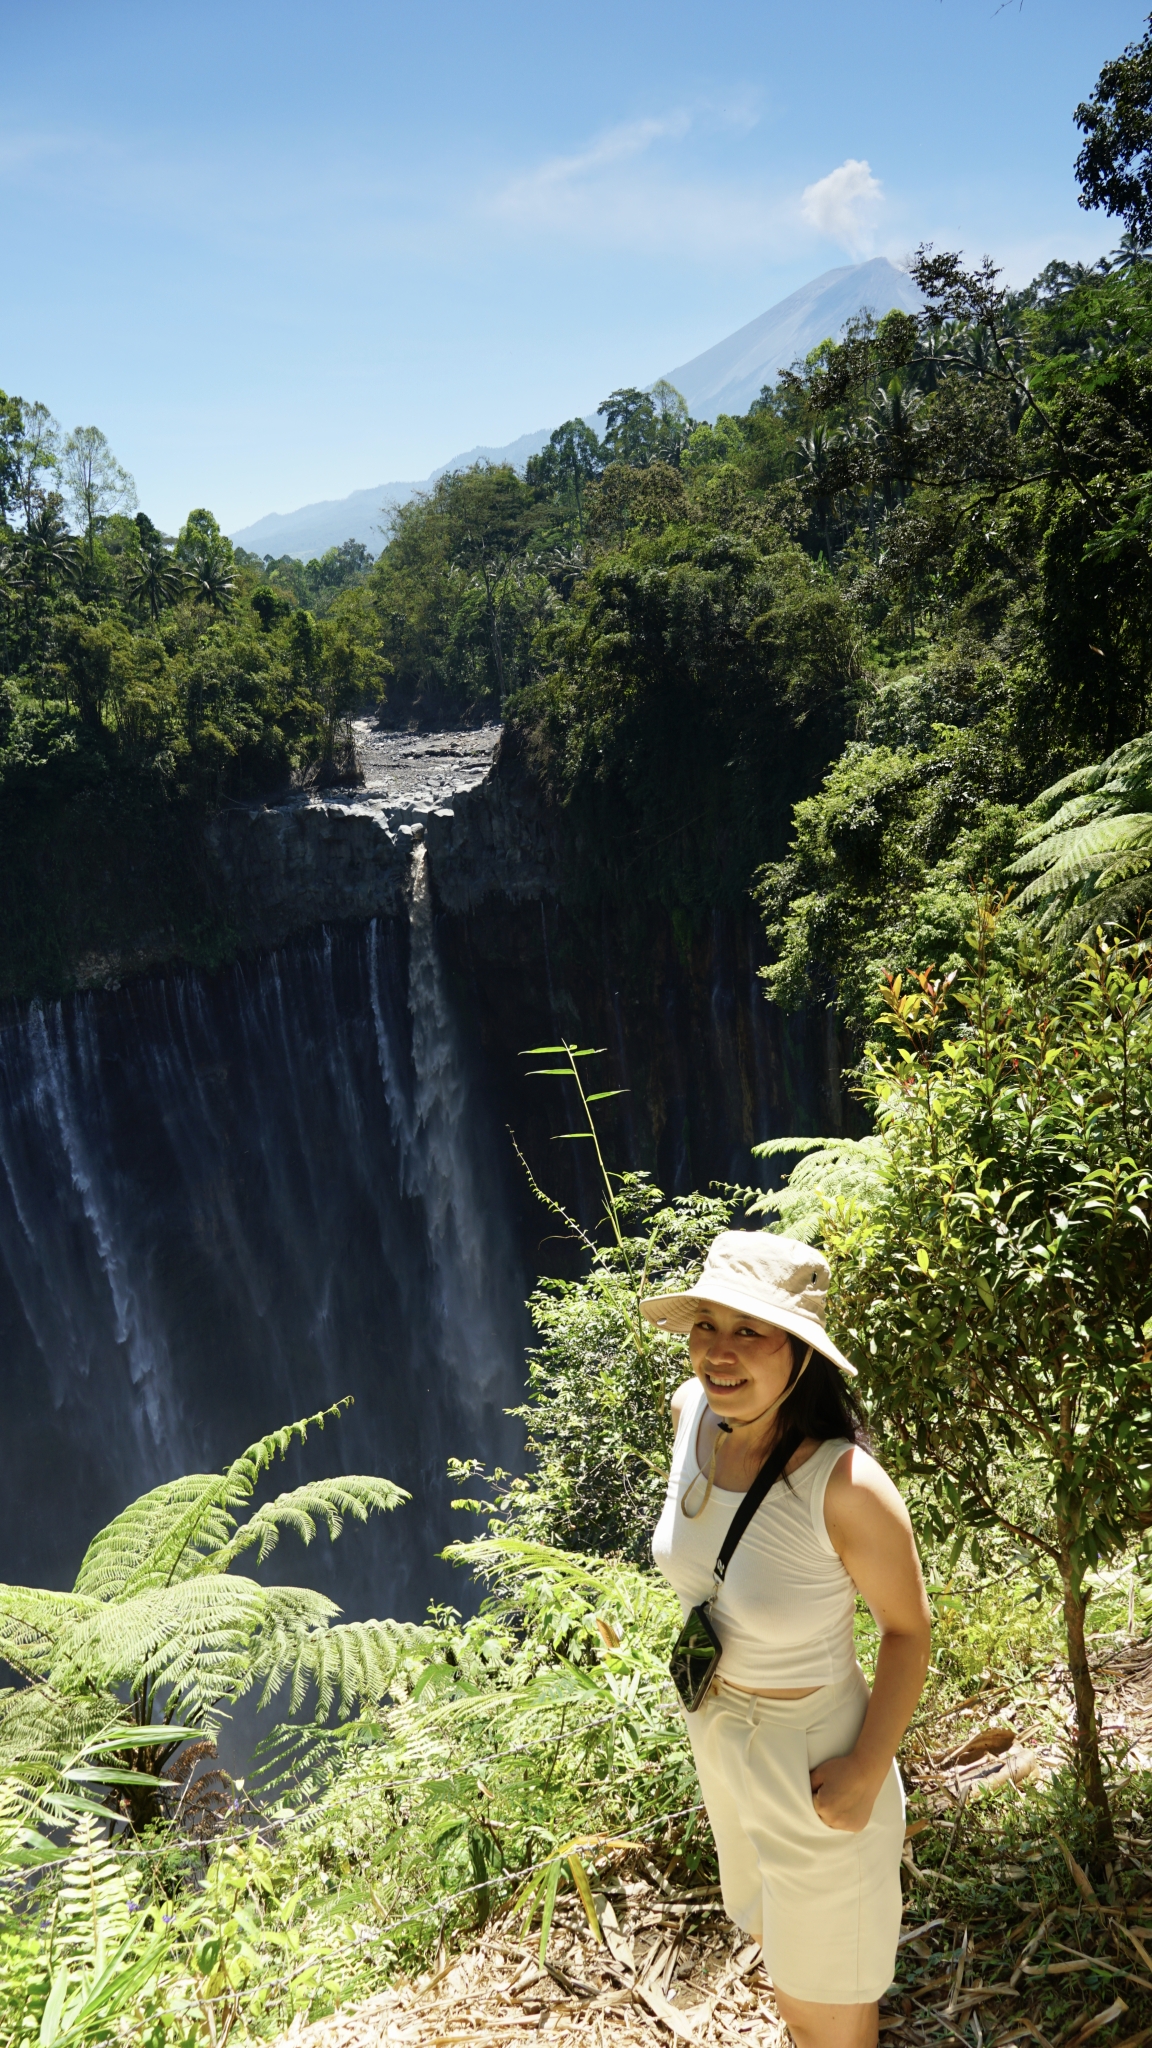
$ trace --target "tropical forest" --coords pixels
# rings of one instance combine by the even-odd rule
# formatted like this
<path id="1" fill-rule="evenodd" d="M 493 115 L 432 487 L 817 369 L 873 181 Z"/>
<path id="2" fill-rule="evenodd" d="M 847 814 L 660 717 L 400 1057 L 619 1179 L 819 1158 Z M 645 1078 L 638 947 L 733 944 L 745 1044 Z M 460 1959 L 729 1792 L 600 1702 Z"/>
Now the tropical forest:
<path id="1" fill-rule="evenodd" d="M 829 1330 L 854 1362 L 870 1441 L 910 1509 L 933 1611 L 930 1675 L 899 1756 L 907 1797 L 898 1973 L 879 2010 L 883 2039 L 902 2048 L 1141 2048 L 1152 2028 L 1152 27 L 1083 85 L 1075 179 L 1109 251 L 1009 287 L 993 257 L 922 244 L 908 260 L 920 310 L 862 311 L 766 384 L 746 412 L 697 421 L 672 383 L 618 388 L 525 461 L 453 468 L 384 517 L 376 550 L 353 538 L 310 559 L 246 549 L 202 505 L 162 532 L 99 427 L 63 429 L 43 395 L 0 394 L 0 806 L 5 1286 L 23 1317 L 11 1392 L 12 1467 L 52 1524 L 42 1548 L 13 1535 L 0 1603 L 0 2033 L 2 2048 L 223 2048 L 226 2042 L 505 2044 L 533 2030 L 587 2043 L 781 2041 L 758 1950 L 722 1915 L 715 1848 L 667 1663 L 683 1617 L 650 1552 L 670 1467 L 684 1341 L 640 1315 L 642 1298 L 691 1286 L 718 1230 L 782 1231 L 830 1258 Z M 473 746 L 489 780 L 438 795 L 431 765 Z M 458 1342 L 455 1390 L 422 1409 L 426 1356 Z M 99 1295 L 121 1381 L 109 1392 L 82 1303 Z M 402 800 L 372 784 L 372 747 L 413 768 Z M 359 1379 L 341 1350 L 341 1316 L 368 1334 Z M 859 1600 L 856 1649 L 871 1673 L 879 1627 Z M 476 1291 L 478 1268 L 502 1275 L 499 1312 Z"/>

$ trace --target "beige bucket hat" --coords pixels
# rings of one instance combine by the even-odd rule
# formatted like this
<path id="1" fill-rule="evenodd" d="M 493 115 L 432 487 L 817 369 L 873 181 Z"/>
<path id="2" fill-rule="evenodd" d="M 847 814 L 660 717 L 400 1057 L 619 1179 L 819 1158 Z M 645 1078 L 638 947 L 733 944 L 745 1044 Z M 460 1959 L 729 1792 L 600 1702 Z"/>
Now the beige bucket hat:
<path id="1" fill-rule="evenodd" d="M 831 1268 L 821 1252 L 799 1241 L 766 1230 L 722 1232 L 713 1243 L 693 1292 L 652 1297 L 640 1302 L 641 1312 L 650 1323 L 678 1334 L 687 1334 L 703 1303 L 712 1302 L 770 1323 L 808 1343 L 847 1374 L 856 1377 L 856 1370 L 825 1332 L 824 1323 Z"/>

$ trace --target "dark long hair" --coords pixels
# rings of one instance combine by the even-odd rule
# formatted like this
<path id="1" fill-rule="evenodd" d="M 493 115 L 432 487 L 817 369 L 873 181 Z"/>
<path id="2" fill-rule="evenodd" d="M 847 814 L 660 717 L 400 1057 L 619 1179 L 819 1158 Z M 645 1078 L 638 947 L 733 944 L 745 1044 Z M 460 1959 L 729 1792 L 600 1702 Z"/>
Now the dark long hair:
<path id="1" fill-rule="evenodd" d="M 816 1349 L 797 1384 L 808 1346 L 804 1340 L 789 1333 L 792 1352 L 792 1368 L 788 1385 L 795 1390 L 787 1395 L 778 1412 L 779 1431 L 785 1433 L 794 1428 L 805 1438 L 814 1438 L 820 1441 L 843 1438 L 864 1448 L 870 1448 L 866 1416 L 852 1386 L 833 1363 Z"/>

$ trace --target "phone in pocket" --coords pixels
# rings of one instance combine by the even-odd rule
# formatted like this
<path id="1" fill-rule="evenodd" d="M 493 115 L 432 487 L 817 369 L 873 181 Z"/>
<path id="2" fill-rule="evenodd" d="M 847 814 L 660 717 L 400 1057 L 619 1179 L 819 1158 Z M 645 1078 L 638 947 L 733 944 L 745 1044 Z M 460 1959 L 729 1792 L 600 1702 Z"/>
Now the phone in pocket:
<path id="1" fill-rule="evenodd" d="M 707 1694 L 720 1660 L 721 1644 L 704 1606 L 693 1606 L 675 1643 L 669 1667 L 678 1695 L 687 1712 L 695 1712 Z"/>

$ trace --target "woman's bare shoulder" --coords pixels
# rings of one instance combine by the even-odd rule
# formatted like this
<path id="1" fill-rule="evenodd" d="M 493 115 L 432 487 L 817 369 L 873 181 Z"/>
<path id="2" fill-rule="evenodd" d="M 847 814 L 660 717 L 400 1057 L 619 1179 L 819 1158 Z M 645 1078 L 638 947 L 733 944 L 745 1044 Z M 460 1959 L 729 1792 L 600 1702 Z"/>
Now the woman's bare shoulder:
<path id="1" fill-rule="evenodd" d="M 855 1444 L 837 1459 L 829 1476 L 825 1501 L 825 1517 L 830 1529 L 832 1520 L 844 1518 L 854 1521 L 863 1514 L 867 1518 L 877 1515 L 895 1518 L 903 1524 L 909 1524 L 907 1509 L 895 1484 L 878 1460 L 860 1445 Z"/>

